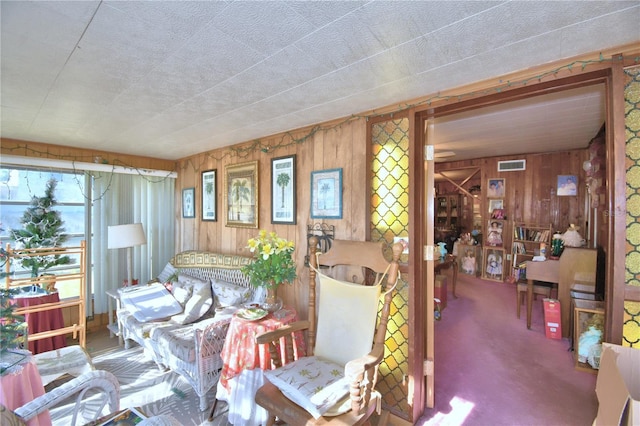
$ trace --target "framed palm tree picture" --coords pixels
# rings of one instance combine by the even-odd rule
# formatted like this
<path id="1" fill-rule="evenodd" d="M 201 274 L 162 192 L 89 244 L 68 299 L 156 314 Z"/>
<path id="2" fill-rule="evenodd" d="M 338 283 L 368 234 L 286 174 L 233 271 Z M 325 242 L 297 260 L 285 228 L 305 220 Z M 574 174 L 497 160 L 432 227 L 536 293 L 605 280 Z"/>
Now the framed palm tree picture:
<path id="1" fill-rule="evenodd" d="M 276 224 L 296 224 L 296 155 L 281 157 L 272 159 L 271 164 L 271 223 Z"/>
<path id="2" fill-rule="evenodd" d="M 258 187 L 258 161 L 252 161 L 250 162 L 225 166 L 225 197 L 227 209 L 226 214 L 226 226 L 231 227 L 258 228 Z"/>
<path id="3" fill-rule="evenodd" d="M 217 169 L 202 172 L 202 215 L 201 219 L 204 221 L 217 221 Z"/>
<path id="4" fill-rule="evenodd" d="M 342 168 L 337 168 L 311 172 L 311 217 L 315 218 L 338 219 L 342 219 Z"/>

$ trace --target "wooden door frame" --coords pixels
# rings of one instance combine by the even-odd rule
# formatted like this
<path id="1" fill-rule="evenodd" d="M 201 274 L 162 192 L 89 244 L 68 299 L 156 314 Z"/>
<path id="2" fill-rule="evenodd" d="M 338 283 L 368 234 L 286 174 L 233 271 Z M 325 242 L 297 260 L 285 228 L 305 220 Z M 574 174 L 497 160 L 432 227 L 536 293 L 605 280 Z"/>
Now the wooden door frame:
<path id="1" fill-rule="evenodd" d="M 413 107 L 411 115 L 413 133 L 410 137 L 411 145 L 410 193 L 415 195 L 410 198 L 410 227 L 412 234 L 409 268 L 409 277 L 412 283 L 423 282 L 426 275 L 423 247 L 429 244 L 426 236 L 428 232 L 418 219 L 434 212 L 425 210 L 426 191 L 423 185 L 425 177 L 423 150 L 425 144 L 424 129 L 425 121 L 430 118 L 559 91 L 595 84 L 604 84 L 606 89 L 607 153 L 607 170 L 609 182 L 618 182 L 607 186 L 608 211 L 613 213 L 613 219 L 608 221 L 608 236 L 605 248 L 606 254 L 606 318 L 605 341 L 620 344 L 622 339 L 622 320 L 625 290 L 625 250 L 624 243 L 626 228 L 625 220 L 626 200 L 624 182 L 620 183 L 615 177 L 625 176 L 624 149 L 624 110 L 620 92 L 623 88 L 623 67 L 633 65 L 632 59 L 624 60 L 622 54 L 611 55 L 611 61 L 594 62 L 581 70 L 566 69 L 556 72 L 554 78 L 548 81 L 535 81 L 520 87 L 508 87 L 502 83 L 510 79 L 500 79 L 492 84 L 476 85 L 477 89 L 466 97 L 439 96 L 440 100 L 429 102 L 427 108 Z M 420 325 L 424 323 L 424 313 L 410 310 L 411 317 L 416 327 L 416 334 L 411 336 L 413 343 L 410 348 L 411 371 L 415 374 L 424 369 L 424 330 L 420 331 Z M 425 399 L 430 397 L 425 394 L 424 381 L 414 378 L 412 394 L 415 420 L 423 414 Z M 425 289 L 414 284 L 410 290 L 413 300 L 424 300 Z M 527 71 L 527 75 L 542 74 L 541 70 L 552 70 L 556 63 L 534 70 Z M 517 75 L 509 76 L 511 81 L 520 81 L 525 74 L 521 73 L 519 79 Z M 633 58 L 634 54 L 625 51 L 626 58 Z"/>

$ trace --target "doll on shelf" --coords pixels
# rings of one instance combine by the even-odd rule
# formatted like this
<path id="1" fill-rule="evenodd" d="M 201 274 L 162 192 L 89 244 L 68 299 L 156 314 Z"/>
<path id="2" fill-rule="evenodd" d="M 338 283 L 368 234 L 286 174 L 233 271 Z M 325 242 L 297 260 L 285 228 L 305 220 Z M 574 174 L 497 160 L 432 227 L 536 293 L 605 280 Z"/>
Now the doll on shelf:
<path id="1" fill-rule="evenodd" d="M 462 269 L 465 273 L 470 275 L 474 275 L 476 271 L 476 259 L 473 250 L 466 250 L 465 255 L 462 259 L 461 265 Z"/>
<path id="2" fill-rule="evenodd" d="M 487 265 L 486 272 L 489 278 L 498 279 L 502 277 L 502 255 L 492 253 L 487 256 Z"/>
<path id="3" fill-rule="evenodd" d="M 503 242 L 502 237 L 502 228 L 500 223 L 496 221 L 492 221 L 489 230 L 487 238 L 487 244 L 494 246 L 502 246 Z"/>

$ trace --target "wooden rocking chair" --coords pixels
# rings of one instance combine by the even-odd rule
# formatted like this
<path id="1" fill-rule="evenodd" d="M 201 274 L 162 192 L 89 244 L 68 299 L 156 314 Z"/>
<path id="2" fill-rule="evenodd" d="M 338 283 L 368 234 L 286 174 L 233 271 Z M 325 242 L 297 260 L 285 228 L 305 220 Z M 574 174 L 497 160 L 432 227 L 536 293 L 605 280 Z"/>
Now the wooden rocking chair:
<path id="1" fill-rule="evenodd" d="M 274 370 L 265 371 L 265 384 L 257 392 L 255 401 L 269 412 L 269 426 L 277 419 L 291 425 L 331 424 L 356 425 L 365 423 L 375 411 L 380 414 L 381 396 L 375 389 L 378 376 L 378 367 L 384 356 L 384 343 L 393 292 L 399 273 L 398 260 L 402 251 L 400 243 L 393 246 L 393 258 L 390 263 L 383 256 L 381 243 L 335 240 L 327 253 L 316 255 L 317 240 L 313 236 L 310 240 L 309 303 L 308 320 L 297 322 L 257 337 L 257 344 L 268 344 Z M 307 356 L 294 360 L 292 333 L 307 331 Z M 318 307 L 316 311 L 316 275 L 320 281 Z M 381 292 L 385 297 L 379 311 Z M 372 285 L 362 285 L 368 278 Z M 281 351 L 287 352 L 283 363 Z M 283 337 L 284 345 L 278 344 Z"/>

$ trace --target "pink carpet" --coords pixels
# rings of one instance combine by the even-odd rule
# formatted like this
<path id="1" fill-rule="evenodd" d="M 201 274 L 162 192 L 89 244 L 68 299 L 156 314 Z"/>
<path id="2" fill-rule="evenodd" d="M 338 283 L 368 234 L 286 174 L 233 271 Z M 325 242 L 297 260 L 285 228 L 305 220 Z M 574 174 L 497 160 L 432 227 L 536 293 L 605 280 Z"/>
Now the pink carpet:
<path id="1" fill-rule="evenodd" d="M 575 370 L 569 339 L 556 340 L 546 339 L 544 330 L 542 298 L 534 301 L 531 330 L 526 329 L 526 310 L 523 305 L 520 320 L 516 316 L 516 297 L 514 285 L 483 280 L 459 273 L 457 289 L 458 299 L 453 299 L 449 285 L 448 306 L 442 313 L 442 319 L 435 324 L 435 408 L 426 410 L 418 425 L 591 425 L 597 411 L 597 401 L 595 393 L 596 374 Z"/>

